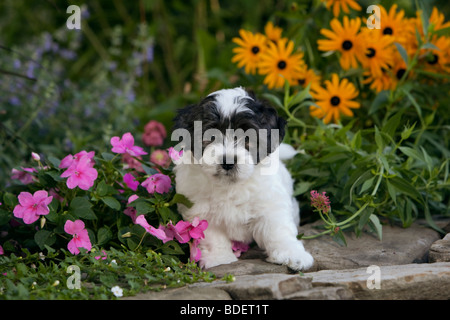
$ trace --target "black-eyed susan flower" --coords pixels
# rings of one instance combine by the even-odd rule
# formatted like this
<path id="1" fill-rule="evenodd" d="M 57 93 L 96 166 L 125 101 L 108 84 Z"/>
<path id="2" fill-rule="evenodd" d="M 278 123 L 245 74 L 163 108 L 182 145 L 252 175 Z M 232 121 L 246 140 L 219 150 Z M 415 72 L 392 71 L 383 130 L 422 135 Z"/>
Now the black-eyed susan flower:
<path id="1" fill-rule="evenodd" d="M 272 22 L 269 21 L 265 26 L 264 28 L 265 34 L 268 40 L 275 42 L 279 41 L 282 37 L 282 28 L 274 26 Z"/>
<path id="2" fill-rule="evenodd" d="M 365 40 L 365 54 L 360 61 L 363 67 L 368 70 L 376 77 L 381 77 L 382 73 L 382 69 L 387 69 L 392 66 L 394 51 L 395 53 L 396 47 L 392 45 L 394 40 L 391 36 L 386 36 L 379 32 L 375 29 L 362 29 L 362 35 Z"/>
<path id="3" fill-rule="evenodd" d="M 335 17 L 339 16 L 340 10 L 341 10 L 347 14 L 350 12 L 349 7 L 350 7 L 355 10 L 359 11 L 361 10 L 361 6 L 354 0 L 322 0 L 322 2 L 325 2 L 326 8 L 329 10 L 333 5 L 333 14 Z"/>
<path id="4" fill-rule="evenodd" d="M 239 68 L 244 67 L 245 72 L 249 74 L 255 74 L 259 63 L 261 54 L 265 51 L 266 47 L 266 43 L 267 39 L 263 34 L 257 33 L 255 34 L 249 31 L 241 29 L 239 30 L 240 38 L 235 37 L 231 40 L 239 46 L 233 49 L 233 51 L 235 54 L 232 59 L 233 64 L 237 62 Z"/>
<path id="5" fill-rule="evenodd" d="M 359 94 L 354 85 L 345 78 L 340 80 L 337 74 L 332 74 L 331 80 L 325 80 L 325 88 L 318 86 L 311 88 L 311 94 L 315 101 L 318 107 L 314 106 L 310 106 L 310 114 L 315 117 L 322 118 L 325 124 L 331 121 L 337 122 L 340 120 L 341 114 L 352 117 L 353 113 L 351 109 L 355 109 L 360 107 L 360 104 L 354 100 Z"/>
<path id="6" fill-rule="evenodd" d="M 305 66 L 297 75 L 296 80 L 297 84 L 305 88 L 309 85 L 310 85 L 310 87 L 316 86 L 320 86 L 321 77 L 312 69 L 308 68 Z"/>
<path id="7" fill-rule="evenodd" d="M 403 45 L 407 43 L 409 36 L 414 31 L 410 24 L 404 18 L 405 14 L 404 10 L 397 11 L 397 5 L 393 4 L 388 12 L 383 6 L 380 6 L 380 21 L 382 21 L 381 26 L 380 32 L 384 35 L 393 37 L 395 41 Z"/>
<path id="8" fill-rule="evenodd" d="M 439 38 L 435 36 L 431 41 L 431 43 L 435 48 L 425 50 L 421 50 L 425 52 L 420 55 L 424 58 L 424 69 L 433 72 L 450 73 L 450 37 L 441 36 Z"/>
<path id="9" fill-rule="evenodd" d="M 331 21 L 330 24 L 332 30 L 322 29 L 319 32 L 329 39 L 322 39 L 318 40 L 318 49 L 321 51 L 337 51 L 341 53 L 340 62 L 341 67 L 345 70 L 358 67 L 357 59 L 362 60 L 365 54 L 364 42 L 359 32 L 361 24 L 360 18 L 350 20 L 346 15 L 343 19 L 343 24 L 336 18 Z"/>
<path id="10" fill-rule="evenodd" d="M 262 55 L 259 65 L 259 72 L 261 75 L 265 75 L 264 83 L 268 86 L 269 89 L 283 87 L 286 80 L 293 86 L 295 83 L 296 75 L 300 72 L 304 66 L 303 56 L 302 52 L 294 52 L 294 43 L 286 38 L 282 38 L 276 43 L 268 42 L 268 47 Z"/>
<path id="11" fill-rule="evenodd" d="M 445 17 L 443 13 L 439 12 L 439 10 L 435 7 L 434 6 L 432 12 L 430 16 L 429 23 L 433 25 L 434 32 L 435 31 L 450 27 L 450 22 L 445 22 Z"/>

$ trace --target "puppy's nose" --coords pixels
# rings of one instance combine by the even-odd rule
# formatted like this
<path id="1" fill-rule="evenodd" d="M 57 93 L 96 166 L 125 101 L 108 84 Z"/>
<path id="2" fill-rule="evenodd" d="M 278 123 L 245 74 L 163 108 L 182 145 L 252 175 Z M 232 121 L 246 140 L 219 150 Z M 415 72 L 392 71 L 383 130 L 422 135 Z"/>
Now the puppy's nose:
<path id="1" fill-rule="evenodd" d="M 224 163 L 223 165 L 222 163 L 222 168 L 227 171 L 228 171 L 234 168 L 234 164 L 228 164 Z"/>
<path id="2" fill-rule="evenodd" d="M 228 171 L 234 168 L 236 161 L 237 163 L 237 158 L 235 155 L 233 161 L 232 163 L 226 163 L 231 161 L 227 161 L 227 157 L 225 156 L 223 157 L 222 168 L 227 171 Z"/>

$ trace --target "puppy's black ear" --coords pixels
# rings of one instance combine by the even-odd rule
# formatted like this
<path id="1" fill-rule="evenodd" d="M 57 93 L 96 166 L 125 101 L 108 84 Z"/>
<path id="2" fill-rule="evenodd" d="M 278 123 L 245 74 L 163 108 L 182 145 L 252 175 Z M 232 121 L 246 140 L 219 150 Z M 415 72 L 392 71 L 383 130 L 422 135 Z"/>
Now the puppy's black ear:
<path id="1" fill-rule="evenodd" d="M 250 108 L 254 111 L 255 117 L 258 122 L 261 129 L 267 129 L 267 142 L 270 152 L 273 152 L 283 139 L 285 135 L 285 128 L 287 121 L 279 116 L 275 108 L 272 107 L 267 101 L 261 100 L 255 100 L 253 103 L 249 104 L 249 109 Z M 278 134 L 278 141 L 275 141 L 275 137 L 272 135 L 273 131 L 271 130 L 277 130 Z"/>

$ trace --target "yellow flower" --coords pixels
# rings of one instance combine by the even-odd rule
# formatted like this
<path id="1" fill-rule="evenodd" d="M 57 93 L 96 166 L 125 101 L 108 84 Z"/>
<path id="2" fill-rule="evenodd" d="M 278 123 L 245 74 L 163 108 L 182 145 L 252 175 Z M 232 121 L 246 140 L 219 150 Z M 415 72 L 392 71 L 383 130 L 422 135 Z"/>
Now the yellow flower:
<path id="1" fill-rule="evenodd" d="M 292 85 L 295 84 L 296 75 L 301 72 L 304 65 L 303 59 L 303 53 L 299 52 L 293 53 L 294 47 L 294 43 L 284 38 L 275 43 L 271 42 L 268 43 L 269 46 L 261 56 L 261 59 L 259 65 L 259 72 L 261 75 L 265 75 L 264 84 L 266 84 L 269 89 L 283 87 L 286 80 Z"/>
<path id="2" fill-rule="evenodd" d="M 347 16 L 344 16 L 342 25 L 336 17 L 329 23 L 333 31 L 326 29 L 321 29 L 319 32 L 329 39 L 324 39 L 318 40 L 318 49 L 321 51 L 337 51 L 341 53 L 340 63 L 341 67 L 345 70 L 358 67 L 357 58 L 360 60 L 364 58 L 365 50 L 361 36 L 359 33 L 361 22 L 359 18 L 349 20 Z"/>
<path id="3" fill-rule="evenodd" d="M 430 24 L 433 24 L 434 28 L 434 31 L 450 27 L 450 22 L 443 22 L 445 21 L 445 17 L 444 14 L 440 13 L 436 7 L 433 7 L 432 13 L 431 13 L 429 21 Z"/>
<path id="4" fill-rule="evenodd" d="M 231 40 L 238 45 L 240 46 L 233 49 L 233 51 L 235 54 L 232 59 L 233 63 L 237 62 L 239 68 L 244 67 L 247 74 L 255 74 L 259 63 L 261 54 L 265 51 L 266 47 L 266 42 L 267 40 L 265 36 L 259 33 L 254 34 L 249 31 L 241 29 L 239 32 L 241 38 L 236 37 Z"/>
<path id="5" fill-rule="evenodd" d="M 333 7 L 333 14 L 335 17 L 339 16 L 340 11 L 341 7 L 343 9 L 341 10 L 347 14 L 351 11 L 349 11 L 349 7 L 353 8 L 352 9 L 360 11 L 361 10 L 361 6 L 354 0 L 322 0 L 322 2 L 326 2 L 325 4 L 327 9 L 329 10 L 332 5 Z"/>
<path id="6" fill-rule="evenodd" d="M 450 73 L 450 37 L 442 36 L 438 38 L 435 36 L 430 42 L 437 48 L 423 50 L 420 52 L 424 51 L 422 56 L 425 56 L 425 70 L 433 72 Z"/>
<path id="7" fill-rule="evenodd" d="M 268 40 L 275 42 L 279 41 L 282 37 L 282 28 L 278 27 L 275 27 L 272 22 L 269 21 L 266 25 L 264 29 L 266 37 L 268 38 Z"/>
<path id="8" fill-rule="evenodd" d="M 314 86 L 320 86 L 321 77 L 315 73 L 312 69 L 305 67 L 297 74 L 296 78 L 297 84 L 305 88 L 306 88 L 309 84 L 311 88 Z"/>
<path id="9" fill-rule="evenodd" d="M 320 86 L 316 86 L 311 89 L 311 95 L 316 100 L 316 104 L 320 107 L 312 106 L 310 108 L 310 114 L 315 117 L 323 118 L 324 123 L 329 123 L 332 119 L 336 124 L 340 119 L 341 113 L 350 117 L 354 115 L 351 109 L 355 109 L 360 107 L 359 103 L 353 100 L 358 96 L 358 92 L 353 84 L 349 82 L 346 78 L 340 80 L 337 74 L 332 74 L 331 81 L 329 80 L 325 81 L 325 88 Z"/>
<path id="10" fill-rule="evenodd" d="M 365 40 L 365 54 L 360 61 L 364 68 L 369 69 L 372 74 L 376 77 L 380 77 L 382 73 L 382 69 L 388 69 L 392 65 L 393 57 L 396 48 L 392 45 L 394 40 L 392 36 L 385 36 L 381 33 L 374 29 L 365 29 L 361 32 Z"/>
<path id="11" fill-rule="evenodd" d="M 389 69 L 382 68 L 381 75 L 375 76 L 368 70 L 365 71 L 364 74 L 367 78 L 363 80 L 363 83 L 366 84 L 370 83 L 370 88 L 374 90 L 378 93 L 383 90 L 391 90 L 395 89 L 398 83 L 402 78 L 406 72 L 407 68 L 406 64 L 400 55 L 397 51 L 395 51 L 393 57 L 392 65 L 388 65 Z M 408 77 L 411 76 L 411 71 L 408 75 Z"/>

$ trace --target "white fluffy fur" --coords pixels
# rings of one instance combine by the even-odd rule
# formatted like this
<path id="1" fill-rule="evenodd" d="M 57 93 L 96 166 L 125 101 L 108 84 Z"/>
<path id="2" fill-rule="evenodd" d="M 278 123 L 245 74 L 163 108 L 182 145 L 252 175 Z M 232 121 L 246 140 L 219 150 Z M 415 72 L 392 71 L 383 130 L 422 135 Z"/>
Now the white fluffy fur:
<path id="1" fill-rule="evenodd" d="M 232 181 L 224 175 L 217 177 L 217 164 L 187 164 L 183 161 L 175 167 L 177 192 L 183 194 L 195 204 L 189 209 L 182 205 L 178 206 L 184 219 L 191 221 L 195 217 L 207 220 L 209 225 L 205 233 L 205 238 L 200 242 L 201 255 L 200 265 L 205 268 L 233 262 L 237 260 L 232 250 L 232 240 L 247 243 L 255 241 L 259 247 L 265 250 L 269 262 L 286 265 L 295 270 L 307 269 L 313 265 L 313 257 L 305 250 L 301 241 L 297 240 L 297 228 L 300 219 L 298 203 L 293 196 L 293 181 L 284 164 L 280 161 L 279 152 L 282 159 L 291 157 L 296 154 L 292 147 L 285 145 L 280 145 L 278 152 L 271 153 L 266 160 L 256 165 L 252 164 L 242 164 L 239 170 L 240 174 L 237 180 Z M 236 97 L 247 94 L 241 89 L 233 89 L 229 91 L 220 91 L 218 102 L 225 113 L 229 113 L 235 108 L 244 111 L 240 105 L 236 103 Z M 276 174 L 262 174 L 264 167 L 270 165 L 273 160 L 277 166 Z M 191 151 L 185 151 L 183 157 L 192 157 Z M 215 146 L 219 151 L 227 149 Z"/>

